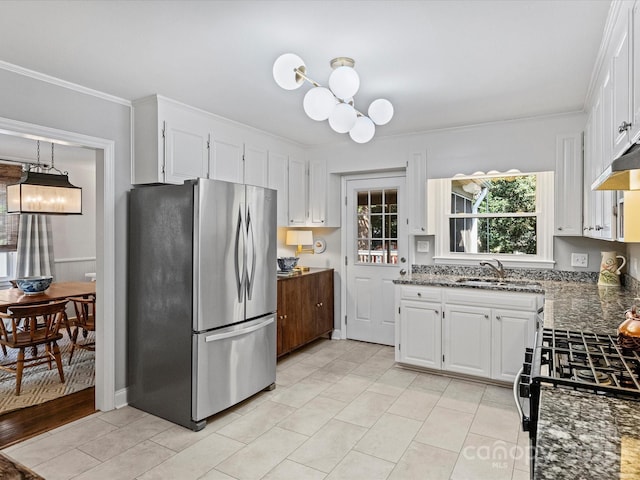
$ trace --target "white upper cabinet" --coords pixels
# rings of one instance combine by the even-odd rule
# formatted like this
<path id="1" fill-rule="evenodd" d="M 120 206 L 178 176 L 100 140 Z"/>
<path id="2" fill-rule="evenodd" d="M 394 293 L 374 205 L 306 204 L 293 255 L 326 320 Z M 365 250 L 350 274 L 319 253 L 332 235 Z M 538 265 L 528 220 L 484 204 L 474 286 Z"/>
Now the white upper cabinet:
<path id="1" fill-rule="evenodd" d="M 327 202 L 327 175 L 326 162 L 322 160 L 311 160 L 309 163 L 309 213 L 308 224 L 312 226 L 326 226 Z"/>
<path id="2" fill-rule="evenodd" d="M 243 153 L 243 145 L 240 138 L 235 138 L 231 135 L 223 135 L 219 132 L 214 132 L 211 144 L 212 155 L 210 177 L 212 179 L 238 183 L 243 183 L 244 176 Z"/>
<path id="3" fill-rule="evenodd" d="M 289 157 L 288 167 L 288 204 L 289 226 L 302 226 L 306 225 L 308 213 L 307 208 L 307 166 L 306 161 L 298 158 Z"/>
<path id="4" fill-rule="evenodd" d="M 407 196 L 407 205 L 408 225 L 409 234 L 414 235 L 427 235 L 427 217 L 426 213 L 427 207 L 427 161 L 425 152 L 413 152 L 407 162 L 406 174 Z"/>
<path id="5" fill-rule="evenodd" d="M 616 35 L 613 39 L 613 53 L 611 67 L 613 94 L 613 124 L 606 127 L 613 127 L 613 139 L 612 148 L 614 159 L 622 154 L 629 146 L 631 142 L 630 134 L 632 125 L 631 84 L 630 76 L 632 71 L 631 64 L 631 36 L 629 11 L 623 5 L 621 13 L 619 28 Z M 612 159 L 606 159 L 605 164 L 608 165 Z"/>
<path id="6" fill-rule="evenodd" d="M 268 187 L 269 180 L 268 175 L 268 154 L 267 150 L 262 148 L 251 145 L 245 143 L 244 148 L 244 183 L 262 187 Z"/>
<path id="7" fill-rule="evenodd" d="M 288 226 L 288 156 L 277 152 L 268 151 L 268 187 L 277 191 L 277 226 Z"/>
<path id="8" fill-rule="evenodd" d="M 556 139 L 555 193 L 555 213 L 554 217 L 555 227 L 555 235 L 582 236 L 582 195 L 583 181 L 582 134 L 568 134 L 566 135 L 558 135 Z"/>
<path id="9" fill-rule="evenodd" d="M 161 183 L 182 183 L 186 180 L 201 177 L 207 177 L 209 170 L 209 142 L 212 130 L 206 116 L 201 112 L 162 97 L 152 96 L 134 102 L 134 161 L 132 165 L 132 184 Z"/>
<path id="10" fill-rule="evenodd" d="M 630 18 L 631 26 L 630 28 L 632 45 L 631 50 L 631 93 L 632 115 L 632 125 L 630 131 L 630 135 L 632 143 L 637 141 L 640 136 L 640 2 L 636 2 L 631 10 Z"/>

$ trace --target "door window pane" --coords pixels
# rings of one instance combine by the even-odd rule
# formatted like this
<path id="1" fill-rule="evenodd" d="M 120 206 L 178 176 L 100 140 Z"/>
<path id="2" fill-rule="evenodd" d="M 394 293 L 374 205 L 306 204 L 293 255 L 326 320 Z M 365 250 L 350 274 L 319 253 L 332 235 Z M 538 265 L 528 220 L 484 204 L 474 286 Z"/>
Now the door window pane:
<path id="1" fill-rule="evenodd" d="M 397 189 L 385 189 L 383 190 L 369 190 L 357 192 L 357 236 L 356 243 L 358 255 L 356 256 L 358 263 L 377 264 L 397 264 L 397 240 L 398 222 Z"/>

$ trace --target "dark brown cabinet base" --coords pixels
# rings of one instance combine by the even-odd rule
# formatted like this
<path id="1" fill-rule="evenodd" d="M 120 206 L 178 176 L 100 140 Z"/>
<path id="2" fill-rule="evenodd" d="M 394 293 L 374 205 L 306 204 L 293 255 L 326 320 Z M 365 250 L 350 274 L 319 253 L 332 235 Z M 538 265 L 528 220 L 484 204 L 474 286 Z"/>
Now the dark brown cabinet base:
<path id="1" fill-rule="evenodd" d="M 277 284 L 277 355 L 280 356 L 290 352 L 304 345 L 321 336 L 332 333 L 334 323 L 334 306 L 333 269 L 312 269 L 308 271 L 294 276 L 279 278 Z"/>

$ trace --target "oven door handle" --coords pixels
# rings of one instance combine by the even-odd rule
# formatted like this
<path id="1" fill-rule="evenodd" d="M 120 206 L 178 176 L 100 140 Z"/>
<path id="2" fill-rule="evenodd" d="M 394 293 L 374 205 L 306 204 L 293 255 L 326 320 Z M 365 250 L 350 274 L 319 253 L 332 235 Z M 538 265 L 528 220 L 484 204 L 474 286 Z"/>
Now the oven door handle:
<path id="1" fill-rule="evenodd" d="M 518 411 L 519 416 L 524 431 L 526 426 L 527 426 L 529 422 L 529 418 L 524 416 L 524 412 L 519 399 L 519 386 L 524 369 L 522 366 L 517 373 L 513 385 L 513 395 L 515 404 Z"/>

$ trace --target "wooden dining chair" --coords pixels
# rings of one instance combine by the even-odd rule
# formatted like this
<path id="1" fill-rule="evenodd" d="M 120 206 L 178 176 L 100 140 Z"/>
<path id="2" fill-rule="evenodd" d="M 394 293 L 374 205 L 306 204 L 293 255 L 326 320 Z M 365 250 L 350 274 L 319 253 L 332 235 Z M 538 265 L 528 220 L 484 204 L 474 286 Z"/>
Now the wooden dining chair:
<path id="1" fill-rule="evenodd" d="M 71 327 L 71 336 L 72 346 L 69 358 L 69 364 L 70 366 L 75 348 L 79 348 L 91 351 L 95 351 L 95 337 L 87 340 L 89 332 L 95 332 L 95 295 L 90 295 L 86 297 L 68 297 L 67 300 L 73 303 L 75 312 L 75 318 L 68 320 Z M 84 342 L 78 338 L 81 332 Z"/>
<path id="2" fill-rule="evenodd" d="M 50 303 L 32 306 L 18 306 L 10 307 L 5 314 L 0 312 L 0 318 L 8 320 L 6 326 L 4 321 L 0 321 L 0 344 L 8 348 L 18 349 L 17 361 L 0 365 L 0 369 L 11 372 L 16 374 L 16 395 L 20 394 L 23 369 L 47 363 L 52 369 L 52 360 L 55 360 L 61 382 L 65 383 L 60 351 L 57 342 L 63 337 L 59 330 L 63 319 L 67 300 Z M 42 354 L 38 354 L 37 346 L 44 345 L 46 349 Z M 26 359 L 25 352 L 28 348 L 32 355 Z"/>

